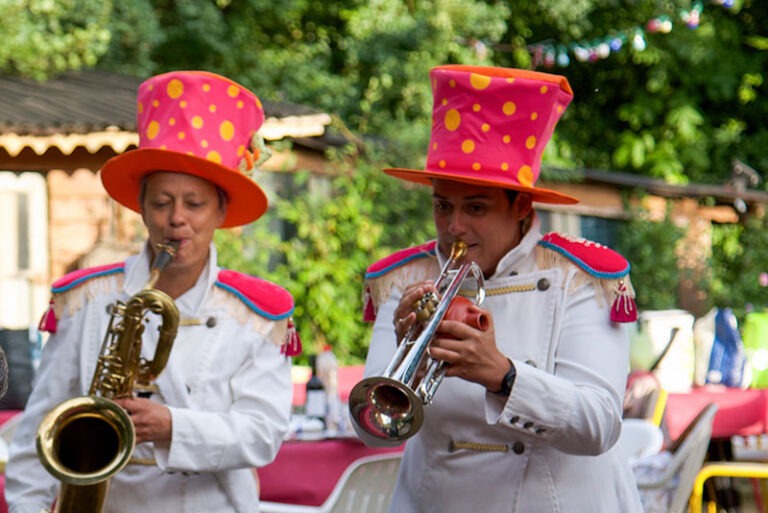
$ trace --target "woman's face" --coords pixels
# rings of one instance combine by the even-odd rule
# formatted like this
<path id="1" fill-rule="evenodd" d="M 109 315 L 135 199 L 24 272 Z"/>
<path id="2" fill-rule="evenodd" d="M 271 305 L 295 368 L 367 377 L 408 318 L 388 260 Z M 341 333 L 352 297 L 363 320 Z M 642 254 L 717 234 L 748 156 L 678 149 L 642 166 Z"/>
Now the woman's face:
<path id="1" fill-rule="evenodd" d="M 226 214 L 226 205 L 221 205 L 215 185 L 208 181 L 188 174 L 169 172 L 156 172 L 147 176 L 141 208 L 141 214 L 149 233 L 149 240 L 153 249 L 157 243 L 177 242 L 179 246 L 177 254 L 168 268 L 199 273 L 207 262 L 210 244 L 216 229 L 222 225 Z"/>
<path id="2" fill-rule="evenodd" d="M 460 240 L 468 244 L 467 259 L 476 261 L 487 278 L 493 274 L 500 259 L 519 243 L 523 235 L 519 224 L 531 211 L 530 195 L 525 194 L 517 194 L 515 201 L 511 204 L 505 191 L 500 188 L 468 184 L 447 180 L 435 179 L 433 183 L 433 215 L 440 248 L 444 255 L 449 255 L 453 242 Z"/>

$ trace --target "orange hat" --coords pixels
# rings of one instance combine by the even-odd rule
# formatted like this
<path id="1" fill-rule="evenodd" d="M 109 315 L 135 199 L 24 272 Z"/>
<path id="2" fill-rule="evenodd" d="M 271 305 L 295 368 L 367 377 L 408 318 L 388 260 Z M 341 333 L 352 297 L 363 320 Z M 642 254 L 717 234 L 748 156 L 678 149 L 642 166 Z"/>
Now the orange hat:
<path id="1" fill-rule="evenodd" d="M 140 84 L 137 99 L 137 121 L 139 136 L 139 147 L 115 157 L 106 162 L 101 171 L 102 183 L 111 197 L 126 207 L 138 212 L 140 185 L 143 178 L 154 171 L 179 172 L 203 178 L 222 188 L 228 195 L 228 210 L 222 227 L 236 226 L 248 223 L 260 217 L 267 209 L 268 201 L 264 192 L 253 180 L 254 160 L 259 160 L 258 137 L 256 133 L 264 121 L 263 107 L 259 99 L 243 86 L 216 74 L 199 71 L 175 71 L 153 77 Z"/>
<path id="2" fill-rule="evenodd" d="M 558 121 L 574 95 L 565 77 L 538 72 L 516 69 L 455 65 L 435 67 L 430 73 L 434 98 L 431 136 L 425 170 L 401 169 L 384 169 L 387 174 L 410 181 L 429 185 L 434 177 L 473 184 L 499 187 L 529 193 L 534 201 L 547 203 L 568 204 L 578 203 L 576 198 L 550 190 L 534 187 L 540 173 L 541 157 Z"/>

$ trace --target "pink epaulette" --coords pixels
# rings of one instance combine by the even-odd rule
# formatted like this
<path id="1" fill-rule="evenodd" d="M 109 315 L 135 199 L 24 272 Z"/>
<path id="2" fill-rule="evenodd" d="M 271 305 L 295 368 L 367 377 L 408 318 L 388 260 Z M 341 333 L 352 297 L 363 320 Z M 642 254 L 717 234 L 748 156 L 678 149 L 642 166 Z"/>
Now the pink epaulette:
<path id="1" fill-rule="evenodd" d="M 414 260 L 421 258 L 434 256 L 436 253 L 436 242 L 434 240 L 423 244 L 398 251 L 376 262 L 368 267 L 365 276 L 365 280 L 378 278 Z M 366 289 L 364 304 L 363 320 L 366 322 L 372 322 L 376 319 L 375 309 L 368 290 Z"/>
<path id="2" fill-rule="evenodd" d="M 436 252 L 436 242 L 435 240 L 416 246 L 398 251 L 372 264 L 367 270 L 365 277 L 367 279 L 373 279 L 381 276 L 416 259 L 425 257 L 434 256 Z"/>
<path id="3" fill-rule="evenodd" d="M 103 276 L 124 272 L 125 266 L 124 262 L 115 263 L 76 270 L 63 276 L 52 284 L 52 292 L 55 294 L 61 293 L 76 287 L 91 279 Z"/>
<path id="4" fill-rule="evenodd" d="M 51 289 L 53 295 L 64 293 L 75 288 L 92 279 L 124 272 L 125 266 L 124 262 L 115 263 L 76 270 L 65 275 L 54 282 Z M 39 323 L 38 330 L 43 332 L 56 333 L 57 327 L 57 321 L 54 310 L 54 299 L 52 298 L 49 303 L 49 307 L 43 315 Z"/>
<path id="5" fill-rule="evenodd" d="M 588 274 L 596 278 L 612 280 L 617 280 L 617 287 L 615 291 L 615 297 L 611 310 L 611 320 L 618 322 L 634 322 L 637 318 L 637 310 L 632 295 L 628 290 L 623 279 L 629 276 L 631 265 L 621 254 L 602 244 L 582 238 L 564 236 L 555 232 L 544 235 L 538 244 L 554 251 L 567 258 Z"/>
<path id="6" fill-rule="evenodd" d="M 275 321 L 288 319 L 288 336 L 281 350 L 288 356 L 294 356 L 301 353 L 301 342 L 290 317 L 294 310 L 294 303 L 293 298 L 287 290 L 269 281 L 233 270 L 220 270 L 215 285 L 220 288 L 231 293 L 241 300 L 250 310 L 265 318 Z"/>

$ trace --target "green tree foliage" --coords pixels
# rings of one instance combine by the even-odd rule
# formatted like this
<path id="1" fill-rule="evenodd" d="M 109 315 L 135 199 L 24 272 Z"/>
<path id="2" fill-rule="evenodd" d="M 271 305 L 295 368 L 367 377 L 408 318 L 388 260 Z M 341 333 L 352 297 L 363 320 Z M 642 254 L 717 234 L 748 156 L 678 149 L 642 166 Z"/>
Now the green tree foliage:
<path id="1" fill-rule="evenodd" d="M 110 40 L 109 19 L 112 7 L 111 0 L 0 0 L 0 40 L 0 71 L 42 80 L 61 72 L 93 66 L 107 52 Z"/>
<path id="2" fill-rule="evenodd" d="M 677 254 L 679 243 L 685 232 L 674 225 L 668 217 L 662 221 L 649 220 L 646 212 L 641 210 L 634 213 L 631 219 L 619 227 L 617 236 L 618 242 L 616 249 L 629 259 L 631 267 L 631 279 L 636 292 L 636 300 L 639 310 L 658 310 L 671 309 L 677 306 L 678 285 L 680 278 L 680 271 L 677 265 Z"/>
<path id="3" fill-rule="evenodd" d="M 723 225 L 716 227 L 713 233 L 713 251 L 711 267 L 714 275 L 711 284 L 710 293 L 715 305 L 732 308 L 740 320 L 744 320 L 745 313 L 751 309 L 762 310 L 768 307 L 768 292 L 760 279 L 760 274 L 768 272 L 768 219 L 751 218 L 745 225 Z"/>

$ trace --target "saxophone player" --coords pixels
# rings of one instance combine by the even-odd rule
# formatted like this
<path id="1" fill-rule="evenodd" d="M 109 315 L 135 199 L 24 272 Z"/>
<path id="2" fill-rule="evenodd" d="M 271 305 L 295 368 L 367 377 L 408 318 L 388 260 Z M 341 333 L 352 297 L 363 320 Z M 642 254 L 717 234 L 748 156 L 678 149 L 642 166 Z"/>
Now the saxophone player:
<path id="1" fill-rule="evenodd" d="M 289 357 L 299 343 L 289 324 L 294 299 L 280 286 L 251 276 L 218 267 L 213 238 L 216 228 L 240 226 L 258 219 L 267 209 L 267 197 L 251 176 L 260 159 L 257 131 L 265 119 L 261 103 L 252 92 L 225 77 L 201 71 L 180 71 L 155 76 L 140 84 L 137 100 L 139 148 L 110 159 L 101 170 L 101 179 L 109 195 L 120 204 L 139 213 L 148 233 L 144 250 L 122 262 L 73 272 L 54 283 L 52 305 L 41 324 L 52 334 L 45 346 L 34 388 L 12 443 L 6 477 L 6 496 L 11 513 L 38 513 L 51 507 L 56 495 L 56 483 L 41 465 L 35 450 L 35 434 L 41 419 L 52 407 L 71 397 L 87 394 L 104 334 L 109 329 L 111 305 L 128 300 L 150 281 L 175 302 L 181 319 L 171 354 L 148 397 L 141 393 L 114 400 L 127 412 L 136 432 L 132 462 L 111 479 L 105 511 L 112 513 L 203 511 L 241 513 L 258 511 L 258 492 L 252 469 L 272 461 L 288 429 L 292 392 Z M 149 274 L 160 244 L 176 246 L 175 256 L 152 281 Z M 158 320 L 148 315 L 141 354 L 152 356 L 155 349 Z"/>
<path id="2" fill-rule="evenodd" d="M 432 359 L 446 363 L 446 377 L 431 404 L 425 407 L 422 428 L 407 441 L 390 509 L 392 513 L 463 513 L 469 511 L 523 513 L 641 512 L 642 508 L 631 470 L 616 444 L 621 428 L 622 404 L 629 359 L 629 336 L 622 323 L 637 317 L 628 277 L 629 265 L 621 255 L 599 244 L 554 233 L 544 235 L 532 203 L 573 204 L 577 199 L 536 185 L 543 150 L 573 94 L 565 77 L 515 69 L 448 65 L 432 69 L 430 76 L 434 99 L 431 139 L 425 169 L 386 169 L 388 175 L 431 187 L 433 218 L 438 240 L 400 251 L 370 266 L 365 279 L 366 319 L 375 322 L 365 368 L 366 379 L 382 374 L 417 317 L 413 305 L 430 290 L 455 241 L 467 243 L 466 257 L 482 268 L 486 296 L 481 308 L 489 320 L 487 329 L 478 329 L 456 320 L 443 320 L 427 351 Z M 389 424 L 386 408 L 360 408 L 361 413 L 375 412 L 354 424 L 359 434 L 370 445 L 401 443 L 381 435 Z"/>

